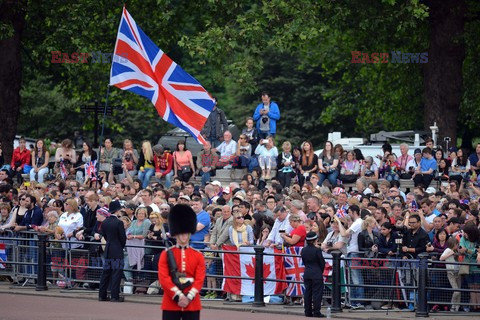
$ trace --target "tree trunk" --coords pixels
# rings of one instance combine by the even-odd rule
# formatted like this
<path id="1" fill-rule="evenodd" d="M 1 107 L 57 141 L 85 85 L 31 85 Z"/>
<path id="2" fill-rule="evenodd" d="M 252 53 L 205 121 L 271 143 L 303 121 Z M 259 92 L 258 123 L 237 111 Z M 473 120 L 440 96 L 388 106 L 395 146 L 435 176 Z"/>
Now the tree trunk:
<path id="1" fill-rule="evenodd" d="M 13 28 L 13 35 L 9 36 L 5 34 L 0 37 L 0 128 L 0 140 L 6 163 L 10 163 L 13 147 L 13 142 L 15 137 L 20 107 L 20 94 L 22 75 L 21 44 L 21 38 L 25 24 L 26 4 L 26 0 L 5 0 L 0 5 L 0 23 Z"/>
<path id="2" fill-rule="evenodd" d="M 451 137 L 450 146 L 456 145 L 457 131 L 457 118 L 461 102 L 463 81 L 462 74 L 462 67 L 465 55 L 465 45 L 463 37 L 465 20 L 466 8 L 465 0 L 429 0 L 428 4 L 430 9 L 430 45 L 428 51 L 428 61 L 424 69 L 424 97 L 425 101 L 424 114 L 424 125 L 426 130 L 436 122 L 439 129 L 437 144 L 442 146 L 444 137 Z"/>

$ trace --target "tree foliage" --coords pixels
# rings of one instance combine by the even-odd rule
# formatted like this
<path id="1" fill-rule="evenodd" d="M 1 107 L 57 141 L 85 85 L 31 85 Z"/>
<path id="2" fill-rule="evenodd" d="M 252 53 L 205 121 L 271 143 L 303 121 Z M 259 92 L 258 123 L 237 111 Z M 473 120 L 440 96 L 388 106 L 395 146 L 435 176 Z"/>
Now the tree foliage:
<path id="1" fill-rule="evenodd" d="M 342 131 L 344 135 L 368 136 L 373 131 L 388 130 L 422 129 L 424 103 L 423 66 L 419 64 L 353 64 L 351 52 L 426 52 L 429 46 L 429 1 L 371 0 L 360 1 L 302 0 L 293 1 L 281 0 L 234 1 L 224 0 L 189 1 L 167 0 L 127 1 L 127 8 L 144 32 L 175 61 L 196 78 L 214 95 L 218 96 L 220 105 L 234 122 L 242 127 L 246 116 L 251 116 L 263 90 L 269 91 L 280 107 L 282 115 L 279 125 L 279 139 L 289 138 L 296 144 L 309 138 L 319 145 L 330 131 Z M 51 51 L 72 52 L 113 52 L 123 2 L 86 0 L 75 3 L 60 1 L 28 1 L 25 32 L 22 42 L 24 66 L 21 114 L 17 133 L 35 136 L 68 137 L 79 129 L 92 140 L 93 116 L 80 113 L 80 105 L 104 100 L 108 82 L 110 63 L 100 63 L 56 64 L 51 62 Z M 121 107 L 106 122 L 107 134 L 118 138 L 131 137 L 138 143 L 143 139 L 155 140 L 171 127 L 159 118 L 150 102 L 129 92 L 110 88 L 110 103 Z M 464 66 L 464 89 L 460 114 L 461 130 L 474 130 L 478 122 L 479 68 L 476 59 L 479 46 L 478 33 L 480 29 L 476 16 L 480 10 L 476 1 L 468 1 L 469 15 L 465 30 L 466 56 Z M 0 29 L 8 35 L 9 25 L 0 25 Z"/>

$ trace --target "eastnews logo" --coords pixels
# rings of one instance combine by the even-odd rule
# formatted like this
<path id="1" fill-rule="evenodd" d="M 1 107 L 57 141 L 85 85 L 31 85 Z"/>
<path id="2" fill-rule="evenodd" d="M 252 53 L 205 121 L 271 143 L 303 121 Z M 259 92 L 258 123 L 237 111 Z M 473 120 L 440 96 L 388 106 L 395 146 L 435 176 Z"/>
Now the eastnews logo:
<path id="1" fill-rule="evenodd" d="M 428 63 L 428 52 L 418 53 L 404 53 L 400 51 L 391 51 L 391 61 L 389 61 L 390 54 L 386 52 L 379 53 L 377 52 L 369 54 L 369 53 L 358 51 L 351 51 L 352 57 L 351 63 L 414 63 Z"/>
<path id="2" fill-rule="evenodd" d="M 66 63 L 70 64 L 81 63 L 101 63 L 110 64 L 113 62 L 124 63 L 128 63 L 128 54 L 126 53 L 115 55 L 112 53 L 105 53 L 100 51 L 84 52 L 74 52 L 70 54 L 65 52 L 55 51 L 51 51 L 51 63 Z M 91 58 L 89 62 L 88 58 Z"/>

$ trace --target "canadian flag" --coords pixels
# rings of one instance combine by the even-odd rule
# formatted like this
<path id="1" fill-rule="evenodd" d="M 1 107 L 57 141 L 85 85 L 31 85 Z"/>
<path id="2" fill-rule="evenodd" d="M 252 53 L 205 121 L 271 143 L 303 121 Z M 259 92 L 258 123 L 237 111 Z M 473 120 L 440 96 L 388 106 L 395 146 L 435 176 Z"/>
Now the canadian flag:
<path id="1" fill-rule="evenodd" d="M 255 253 L 253 247 L 241 247 L 237 250 L 237 246 L 223 246 L 223 250 L 228 251 L 237 251 L 242 253 L 222 253 L 223 267 L 224 276 L 232 276 L 246 278 L 255 278 Z M 286 280 L 286 275 L 282 256 L 263 255 L 263 278 L 275 280 L 277 279 Z M 254 295 L 254 285 L 255 281 L 250 279 L 238 279 L 224 278 L 222 288 L 226 292 L 233 294 L 252 296 Z M 269 281 L 264 281 L 264 295 L 282 294 L 288 285 L 283 282 Z M 263 253 L 272 254 L 275 252 L 280 253 L 280 250 L 275 250 L 267 247 Z"/>

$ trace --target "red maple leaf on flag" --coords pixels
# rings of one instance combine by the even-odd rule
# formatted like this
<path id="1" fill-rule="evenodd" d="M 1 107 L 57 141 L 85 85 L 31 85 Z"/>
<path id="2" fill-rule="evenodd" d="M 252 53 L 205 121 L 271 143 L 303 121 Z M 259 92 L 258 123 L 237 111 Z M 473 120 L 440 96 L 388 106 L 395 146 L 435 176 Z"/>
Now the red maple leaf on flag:
<path id="1" fill-rule="evenodd" d="M 252 278 L 255 278 L 255 257 L 252 257 L 252 264 L 248 264 L 245 266 L 247 275 Z M 265 280 L 269 276 L 271 272 L 270 268 L 270 264 L 263 263 L 263 277 Z M 252 284 L 254 281 L 255 280 L 252 280 Z M 264 281 L 264 285 L 266 282 L 267 281 Z"/>

